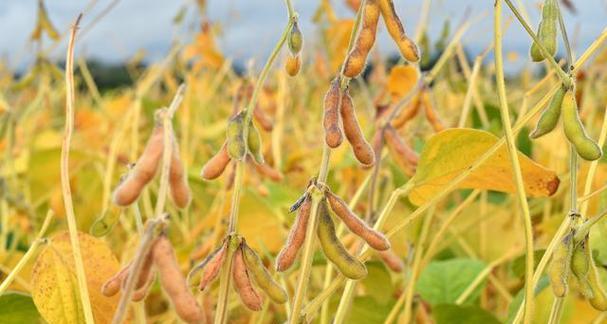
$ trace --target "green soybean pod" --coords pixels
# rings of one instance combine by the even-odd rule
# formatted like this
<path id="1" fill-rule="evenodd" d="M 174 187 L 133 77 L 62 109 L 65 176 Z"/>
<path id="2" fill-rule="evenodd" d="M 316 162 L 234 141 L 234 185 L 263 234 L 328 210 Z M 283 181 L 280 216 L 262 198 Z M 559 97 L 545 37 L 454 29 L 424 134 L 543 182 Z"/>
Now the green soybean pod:
<path id="1" fill-rule="evenodd" d="M 252 122 L 250 124 L 247 139 L 248 148 L 251 154 L 257 163 L 264 163 L 264 159 L 262 149 L 262 144 L 261 135 L 259 131 Z"/>
<path id="2" fill-rule="evenodd" d="M 557 0 L 545 0 L 542 11 L 542 15 L 538 30 L 537 37 L 543 46 L 551 56 L 554 56 L 556 52 L 557 42 L 557 32 L 558 10 Z M 545 59 L 538 45 L 534 41 L 529 52 L 533 61 L 539 62 Z"/>
<path id="3" fill-rule="evenodd" d="M 553 96 L 548 106 L 542 113 L 538 121 L 534 130 L 530 133 L 529 138 L 535 139 L 540 137 L 552 131 L 556 126 L 560 117 L 561 112 L 561 108 L 563 100 L 566 91 L 562 86 Z"/>
<path id="4" fill-rule="evenodd" d="M 585 160 L 592 161 L 599 159 L 602 155 L 601 149 L 594 140 L 588 136 L 580 119 L 574 91 L 573 89 L 568 89 L 563 99 L 562 108 L 564 132 L 569 141 L 573 144 L 578 154 Z"/>
<path id="5" fill-rule="evenodd" d="M 344 276 L 350 279 L 356 280 L 364 278 L 367 274 L 367 270 L 364 264 L 350 254 L 339 240 L 336 234 L 335 226 L 331 218 L 327 204 L 327 200 L 323 199 L 319 207 L 319 222 L 317 230 L 317 234 L 322 248 L 326 256 Z"/>
<path id="6" fill-rule="evenodd" d="M 230 119 L 227 126 L 227 145 L 228 153 L 230 157 L 239 161 L 243 159 L 246 153 L 246 145 L 244 139 L 244 114 L 241 112 Z"/>
<path id="7" fill-rule="evenodd" d="M 300 30 L 297 22 L 294 22 L 289 33 L 287 43 L 288 41 L 288 46 L 293 56 L 295 56 L 300 53 L 301 50 L 303 46 L 303 35 Z"/>
<path id="8" fill-rule="evenodd" d="M 581 293 L 589 299 L 593 298 L 593 290 L 591 287 L 588 279 L 588 275 L 590 267 L 590 263 L 589 254 L 585 253 L 586 247 L 587 239 L 577 246 L 574 249 L 571 261 L 571 269 L 573 273 L 577 279 L 579 283 L 579 288 Z"/>
<path id="9" fill-rule="evenodd" d="M 599 276 L 598 269 L 595 264 L 592 255 L 591 249 L 589 245 L 587 245 L 585 251 L 585 252 L 590 263 L 590 268 L 588 274 L 588 281 L 591 288 L 593 292 L 593 296 L 589 300 L 590 304 L 596 309 L 600 311 L 607 311 L 607 295 L 603 287 Z"/>
<path id="10" fill-rule="evenodd" d="M 263 264 L 259 256 L 248 246 L 244 240 L 243 241 L 242 250 L 245 263 L 253 278 L 259 287 L 266 292 L 267 295 L 275 302 L 280 304 L 285 303 L 288 299 L 287 293 L 272 277 Z"/>
<path id="11" fill-rule="evenodd" d="M 554 251 L 551 264 L 547 272 L 549 277 L 554 294 L 558 297 L 563 297 L 567 295 L 568 289 L 568 281 L 573 248 L 572 243 L 572 237 L 570 233 L 563 238 Z"/>

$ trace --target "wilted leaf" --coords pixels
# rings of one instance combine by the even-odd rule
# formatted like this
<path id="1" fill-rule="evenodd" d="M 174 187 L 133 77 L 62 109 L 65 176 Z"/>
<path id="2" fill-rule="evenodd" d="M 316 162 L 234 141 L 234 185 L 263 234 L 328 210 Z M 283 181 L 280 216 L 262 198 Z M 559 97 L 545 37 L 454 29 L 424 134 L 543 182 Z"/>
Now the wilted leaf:
<path id="1" fill-rule="evenodd" d="M 391 96 L 393 101 L 395 102 L 401 99 L 409 93 L 415 86 L 419 78 L 419 73 L 416 67 L 412 65 L 397 65 L 391 69 L 387 84 L 387 89 Z"/>
<path id="2" fill-rule="evenodd" d="M 0 323 L 24 324 L 42 323 L 40 316 L 30 296 L 19 293 L 6 293 L 0 297 Z"/>
<path id="3" fill-rule="evenodd" d="M 454 303 L 457 299 L 484 268 L 485 264 L 482 261 L 470 259 L 451 259 L 449 260 L 431 262 L 421 273 L 417 283 L 417 290 L 423 299 L 433 305 Z M 483 288 L 484 284 L 480 284 L 477 288 L 467 299 L 469 301 L 474 300 Z"/>
<path id="4" fill-rule="evenodd" d="M 436 324 L 464 324 L 473 323 L 494 324 L 498 324 L 501 322 L 488 312 L 477 306 L 462 306 L 450 304 L 442 304 L 434 307 L 432 311 Z"/>
<path id="5" fill-rule="evenodd" d="M 446 130 L 435 135 L 428 141 L 421 154 L 415 177 L 415 186 L 409 195 L 410 202 L 420 205 L 442 190 L 451 180 L 466 170 L 499 140 L 497 137 L 485 131 L 463 128 L 456 128 Z M 512 193 L 516 191 L 511 163 L 505 144 L 484 163 L 470 173 L 457 187 L 461 189 L 479 189 L 492 190 Z M 554 172 L 545 168 L 519 152 L 518 154 L 527 196 L 534 197 L 542 197 L 549 196 L 555 193 L 559 184 L 559 179 Z"/>
<path id="6" fill-rule="evenodd" d="M 32 275 L 32 293 L 34 302 L 41 314 L 48 323 L 82 323 L 84 318 L 75 271 L 73 256 L 68 233 L 64 232 L 53 237 L 37 258 Z M 96 323 L 109 323 L 119 300 L 119 295 L 109 298 L 101 295 L 101 285 L 119 269 L 119 264 L 106 242 L 80 232 L 79 239 L 87 280 L 90 299 Z"/>

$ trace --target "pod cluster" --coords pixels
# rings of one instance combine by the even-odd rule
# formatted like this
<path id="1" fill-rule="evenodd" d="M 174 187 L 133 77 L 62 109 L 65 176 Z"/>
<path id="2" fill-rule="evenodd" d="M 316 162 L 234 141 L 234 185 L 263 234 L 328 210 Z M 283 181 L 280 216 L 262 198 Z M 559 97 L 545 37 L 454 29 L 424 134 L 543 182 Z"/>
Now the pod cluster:
<path id="1" fill-rule="evenodd" d="M 324 98 L 324 112 L 323 123 L 325 134 L 325 141 L 328 146 L 332 148 L 336 148 L 342 144 L 344 132 L 356 158 L 361 164 L 367 166 L 373 165 L 375 161 L 375 154 L 371 146 L 366 140 L 363 134 L 357 119 L 354 106 L 348 88 L 342 92 L 340 85 L 340 79 L 336 78 L 331 82 L 330 87 Z M 342 124 L 343 126 L 343 134 L 342 131 Z"/>
<path id="2" fill-rule="evenodd" d="M 275 281 L 270 273 L 265 267 L 261 259 L 256 252 L 247 245 L 245 239 L 238 236 L 230 236 L 224 240 L 221 246 L 205 258 L 201 263 L 194 267 L 188 276 L 190 279 L 196 272 L 201 272 L 199 287 L 200 291 L 204 291 L 218 276 L 227 259 L 228 254 L 232 249 L 232 275 L 234 282 L 234 287 L 240 297 L 243 304 L 251 310 L 256 311 L 262 310 L 263 302 L 263 297 L 254 286 L 253 282 L 273 301 L 280 304 L 285 303 L 288 299 L 286 291 Z"/>
<path id="3" fill-rule="evenodd" d="M 161 109 L 156 112 L 155 119 L 156 119 L 155 126 L 143 152 L 133 167 L 126 176 L 122 177 L 121 181 L 113 193 L 113 200 L 116 205 L 121 206 L 129 206 L 137 200 L 148 183 L 155 177 L 161 164 L 164 147 L 164 129 L 162 121 L 165 110 Z M 171 154 L 169 176 L 169 182 L 170 194 L 175 205 L 180 208 L 186 208 L 191 199 L 191 193 L 188 184 L 183 163 L 181 159 L 178 144 L 172 129 L 170 129 Z"/>
<path id="4" fill-rule="evenodd" d="M 607 296 L 600 280 L 598 269 L 593 259 L 588 237 L 587 235 L 581 242 L 575 242 L 574 237 L 575 231 L 572 231 L 562 239 L 559 244 L 554 250 L 553 257 L 548 273 L 554 294 L 558 297 L 565 297 L 569 290 L 569 284 L 570 280 L 575 280 L 579 292 L 583 294 L 594 308 L 600 311 L 607 311 Z"/>
<path id="5" fill-rule="evenodd" d="M 301 52 L 303 45 L 303 35 L 300 29 L 299 30 L 298 22 L 294 21 L 292 25 L 288 35 L 287 42 L 289 49 L 289 54 L 285 63 L 285 69 L 288 75 L 293 76 L 297 75 L 301 67 Z"/>
<path id="6" fill-rule="evenodd" d="M 180 269 L 172 245 L 166 236 L 163 234 L 156 238 L 144 259 L 141 270 L 135 279 L 135 289 L 132 296 L 132 301 L 139 301 L 145 298 L 151 286 L 155 279 L 157 273 L 159 277 L 161 286 L 169 298 L 179 318 L 185 322 L 190 323 L 200 323 L 203 319 L 203 313 L 195 298 L 188 288 L 187 282 Z M 114 295 L 124 289 L 131 267 L 131 262 L 129 264 L 105 282 L 101 288 L 102 294 L 109 297 Z"/>
<path id="7" fill-rule="evenodd" d="M 551 132 L 556 126 L 562 114 L 562 119 L 564 132 L 568 140 L 575 148 L 579 156 L 586 160 L 592 161 L 599 159 L 602 155 L 602 149 L 587 133 L 581 120 L 579 115 L 577 103 L 573 87 L 568 89 L 561 87 L 553 96 L 549 104 L 542 113 L 534 129 L 529 136 L 534 139 Z"/>
<path id="8" fill-rule="evenodd" d="M 354 256 L 349 253 L 337 236 L 334 222 L 331 213 L 335 214 L 346 226 L 351 232 L 361 238 L 372 248 L 379 251 L 387 251 L 390 247 L 390 243 L 383 234 L 370 227 L 355 214 L 351 211 L 345 202 L 330 191 L 326 190 L 319 206 L 318 223 L 316 234 L 325 255 L 345 277 L 356 280 L 365 277 L 367 273 L 366 266 Z M 286 244 L 280 252 L 276 260 L 277 271 L 284 271 L 291 267 L 295 260 L 298 253 L 306 238 L 306 232 L 310 215 L 312 200 L 310 194 L 306 192 L 294 205 L 291 210 L 298 210 L 297 219 L 291 230 Z"/>
<path id="9" fill-rule="evenodd" d="M 363 71 L 368 55 L 374 44 L 376 37 L 378 23 L 380 14 L 382 16 L 389 34 L 396 44 L 403 58 L 410 62 L 417 62 L 421 59 L 419 49 L 415 42 L 408 37 L 401 21 L 396 11 L 392 0 L 367 0 L 362 10 L 362 25 L 355 39 L 353 48 L 348 54 L 345 60 L 343 70 L 343 75 L 349 78 L 353 78 L 359 75 Z M 356 3 L 356 8 L 360 5 Z"/>
<path id="10" fill-rule="evenodd" d="M 547 51 L 549 55 L 554 56 L 557 49 L 557 34 L 558 12 L 558 7 L 557 0 L 544 0 L 541 19 L 538 28 L 537 37 L 540 42 Z M 544 56 L 537 43 L 533 42 L 533 43 L 530 49 L 530 55 L 533 61 L 538 62 L 542 61 L 547 58 Z"/>

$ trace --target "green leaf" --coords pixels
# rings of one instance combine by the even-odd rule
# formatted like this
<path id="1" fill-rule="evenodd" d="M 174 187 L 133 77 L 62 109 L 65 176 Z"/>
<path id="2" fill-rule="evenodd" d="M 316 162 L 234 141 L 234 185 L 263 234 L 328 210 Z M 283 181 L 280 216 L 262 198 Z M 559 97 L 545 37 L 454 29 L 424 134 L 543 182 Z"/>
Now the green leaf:
<path id="1" fill-rule="evenodd" d="M 393 298 L 392 294 L 394 290 L 394 286 L 392 283 L 389 272 L 386 269 L 380 262 L 369 262 L 365 265 L 367 266 L 368 274 L 361 282 L 364 287 L 367 294 L 379 303 L 383 305 L 387 304 Z"/>
<path id="2" fill-rule="evenodd" d="M 470 305 L 468 306 L 462 306 L 450 304 L 441 304 L 433 307 L 433 315 L 436 324 L 468 324 L 472 323 L 493 324 L 498 324 L 501 322 L 491 314 L 477 306 Z"/>
<path id="3" fill-rule="evenodd" d="M 388 305 L 380 305 L 376 300 L 371 297 L 366 296 L 364 297 L 356 297 L 345 320 L 345 323 L 354 324 L 379 324 L 384 322 L 392 307 L 393 302 Z"/>
<path id="4" fill-rule="evenodd" d="M 525 265 L 526 261 L 525 258 L 526 258 L 525 254 L 523 254 L 512 261 L 510 268 L 514 276 L 519 277 L 523 277 L 525 273 Z M 545 249 L 542 249 L 534 251 L 534 269 L 536 268 L 539 262 L 543 256 L 545 252 Z"/>
<path id="5" fill-rule="evenodd" d="M 444 261 L 436 261 L 429 264 L 420 275 L 417 284 L 417 290 L 424 300 L 433 305 L 454 303 L 457 299 L 465 290 L 485 267 L 485 263 L 479 260 L 458 258 L 460 259 L 452 259 Z M 484 282 L 467 298 L 468 301 L 476 299 L 481 291 L 484 287 Z"/>
<path id="6" fill-rule="evenodd" d="M 41 323 L 41 318 L 35 306 L 31 297 L 27 295 L 19 293 L 6 293 L 0 297 L 0 323 L 22 324 Z"/>
<path id="7" fill-rule="evenodd" d="M 524 295 L 524 289 L 520 289 L 519 291 L 512 301 L 509 307 L 508 314 L 508 323 L 511 323 L 518 309 L 522 302 Z M 543 275 L 538 282 L 535 289 L 535 294 L 536 296 L 546 288 L 549 286 L 549 280 L 547 275 Z"/>

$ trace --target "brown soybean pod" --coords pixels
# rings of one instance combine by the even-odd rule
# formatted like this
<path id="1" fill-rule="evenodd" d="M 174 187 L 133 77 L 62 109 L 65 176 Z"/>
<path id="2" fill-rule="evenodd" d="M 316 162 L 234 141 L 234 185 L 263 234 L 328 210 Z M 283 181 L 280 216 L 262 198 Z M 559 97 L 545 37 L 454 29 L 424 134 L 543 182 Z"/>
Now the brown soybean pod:
<path id="1" fill-rule="evenodd" d="M 291 267 L 295 260 L 299 251 L 305 240 L 306 232 L 312 203 L 311 199 L 308 195 L 298 210 L 296 221 L 290 230 L 286 245 L 282 249 L 279 253 L 276 259 L 276 270 L 280 272 L 284 271 Z"/>
<path id="2" fill-rule="evenodd" d="M 179 148 L 176 141 L 173 136 L 173 145 L 171 155 L 171 163 L 169 173 L 170 194 L 173 201 L 178 208 L 185 208 L 191 202 L 191 193 L 188 184 L 184 166 L 180 156 Z"/>
<path id="3" fill-rule="evenodd" d="M 417 154 L 406 142 L 402 140 L 397 131 L 392 126 L 388 125 L 385 129 L 384 136 L 386 140 L 386 144 L 393 150 L 396 155 L 396 159 L 400 162 L 406 167 L 409 167 L 415 171 L 419 158 Z"/>
<path id="4" fill-rule="evenodd" d="M 301 66 L 301 59 L 300 55 L 289 55 L 286 60 L 285 63 L 285 69 L 288 75 L 291 76 L 295 76 L 299 73 Z"/>
<path id="5" fill-rule="evenodd" d="M 273 124 L 272 122 L 263 109 L 258 105 L 256 105 L 253 111 L 253 116 L 260 126 L 263 129 L 267 132 L 269 132 L 273 130 Z"/>
<path id="6" fill-rule="evenodd" d="M 397 45 L 402 55 L 407 61 L 414 62 L 418 62 L 420 58 L 419 47 L 406 35 L 405 30 L 400 19 L 397 14 L 392 0 L 378 0 L 380 9 L 382 15 L 387 29 L 391 37 Z"/>
<path id="7" fill-rule="evenodd" d="M 380 251 L 384 251 L 390 249 L 390 243 L 383 234 L 370 227 L 349 209 L 346 203 L 340 198 L 328 190 L 325 195 L 334 213 L 341 219 L 351 232 L 355 234 L 364 240 L 373 248 Z"/>
<path id="8" fill-rule="evenodd" d="M 336 267 L 344 276 L 350 279 L 356 280 L 364 278 L 367 274 L 367 270 L 364 264 L 350 254 L 339 240 L 336 234 L 335 227 L 330 215 L 326 200 L 324 198 L 319 207 L 319 222 L 317 230 L 317 235 L 325 255 Z"/>
<path id="9" fill-rule="evenodd" d="M 146 184 L 152 180 L 158 170 L 163 150 L 163 127 L 160 125 L 156 125 L 146 145 L 142 154 L 125 180 L 121 182 L 115 190 L 113 196 L 114 203 L 119 206 L 127 206 L 133 203 L 138 198 Z"/>
<path id="10" fill-rule="evenodd" d="M 280 182 L 283 178 L 283 176 L 281 172 L 269 166 L 268 164 L 264 163 L 260 163 L 252 162 L 257 172 L 275 182 Z"/>
<path id="11" fill-rule="evenodd" d="M 385 250 L 387 251 L 382 251 L 378 252 L 378 254 L 381 259 L 388 268 L 394 272 L 398 273 L 403 272 L 403 271 L 405 267 L 404 263 L 399 256 L 395 254 L 392 250 Z"/>
<path id="12" fill-rule="evenodd" d="M 392 120 L 391 124 L 394 128 L 398 129 L 402 127 L 409 121 L 415 117 L 418 113 L 421 106 L 421 100 L 420 95 L 416 95 L 412 100 L 410 104 L 398 116 Z"/>
<path id="13" fill-rule="evenodd" d="M 171 300 L 177 314 L 184 321 L 190 323 L 198 323 L 202 321 L 203 315 L 201 310 L 194 297 L 189 290 L 185 279 L 179 268 L 175 254 L 171 244 L 167 237 L 162 234 L 153 247 L 153 252 L 154 262 L 158 271 L 161 285 Z"/>
<path id="14" fill-rule="evenodd" d="M 248 270 L 249 270 L 258 286 L 265 291 L 268 296 L 275 302 L 280 304 L 285 303 L 288 299 L 286 292 L 272 277 L 263 264 L 262 260 L 260 258 L 243 240 L 242 249 L 243 257 Z"/>
<path id="15" fill-rule="evenodd" d="M 264 301 L 254 288 L 250 280 L 248 272 L 245 264 L 241 247 L 238 247 L 234 254 L 233 265 L 233 271 L 234 287 L 240 297 L 243 304 L 251 310 L 256 311 L 261 310 Z"/>
<path id="16" fill-rule="evenodd" d="M 104 296 L 109 297 L 113 296 L 120 291 L 122 283 L 128 275 L 130 267 L 130 264 L 126 266 L 113 276 L 108 279 L 101 287 L 101 291 Z"/>
<path id="17" fill-rule="evenodd" d="M 201 264 L 204 268 L 201 277 L 199 285 L 199 290 L 204 291 L 207 286 L 211 283 L 217 278 L 224 263 L 227 253 L 228 246 L 226 241 L 224 242 L 221 247 L 216 250 L 209 255 Z"/>
<path id="18" fill-rule="evenodd" d="M 336 148 L 342 143 L 343 139 L 342 131 L 341 131 L 339 123 L 340 95 L 340 83 L 338 77 L 331 82 L 330 87 L 324 98 L 324 119 L 323 123 L 325 132 L 325 140 L 327 145 L 332 148 Z"/>
<path id="19" fill-rule="evenodd" d="M 351 78 L 358 76 L 362 71 L 365 65 L 368 54 L 375 41 L 379 16 L 379 7 L 376 0 L 367 0 L 364 8 L 363 9 L 362 26 L 355 40 L 354 48 L 348 55 L 344 64 L 344 76 Z"/>
<path id="20" fill-rule="evenodd" d="M 145 278 L 146 279 L 143 283 L 143 285 L 138 288 L 134 291 L 133 292 L 131 299 L 132 301 L 137 302 L 143 300 L 147 295 L 151 286 L 154 281 L 155 277 L 155 273 L 153 272 L 149 272 Z"/>
<path id="21" fill-rule="evenodd" d="M 355 112 L 354 106 L 348 90 L 345 90 L 342 97 L 341 108 L 340 110 L 345 134 L 347 139 L 351 145 L 355 156 L 360 163 L 368 166 L 374 164 L 375 160 L 375 154 L 372 147 L 366 140 L 360 128 Z"/>
<path id="22" fill-rule="evenodd" d="M 425 91 L 420 95 L 422 96 L 421 100 L 424 107 L 426 118 L 433 128 L 435 132 L 439 132 L 445 129 L 445 127 L 443 123 L 440 119 L 433 106 L 429 94 Z"/>
<path id="23" fill-rule="evenodd" d="M 206 180 L 212 180 L 218 178 L 224 171 L 231 160 L 231 159 L 227 151 L 227 143 L 224 143 L 220 151 L 215 154 L 203 167 L 201 173 L 201 177 Z"/>

